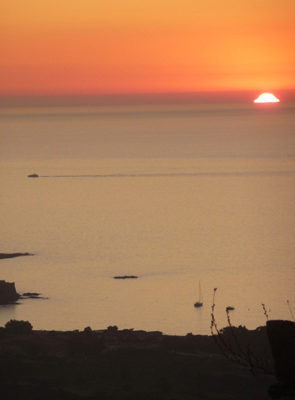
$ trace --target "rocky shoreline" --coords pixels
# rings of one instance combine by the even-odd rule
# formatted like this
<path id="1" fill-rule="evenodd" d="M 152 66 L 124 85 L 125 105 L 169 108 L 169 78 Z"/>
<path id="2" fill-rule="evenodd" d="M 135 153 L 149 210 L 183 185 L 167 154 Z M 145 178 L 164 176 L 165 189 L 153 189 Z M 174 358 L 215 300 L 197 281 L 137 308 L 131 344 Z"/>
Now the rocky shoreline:
<path id="1" fill-rule="evenodd" d="M 262 400 L 281 398 L 295 399 L 295 321 L 267 321 L 267 325 L 251 331 L 241 326 L 237 327 L 229 326 L 210 336 L 188 334 L 184 336 L 165 335 L 161 332 L 135 331 L 131 329 L 119 330 L 117 326 L 111 326 L 104 330 L 92 330 L 89 326 L 82 331 L 33 331 L 30 322 L 10 320 L 4 327 L 0 328 L 0 386 L 1 400 L 29 399 L 82 400 L 204 400 L 212 399 L 225 400 L 256 399 Z M 15 303 L 20 299 L 31 298 L 42 298 L 38 292 L 28 292 L 21 295 L 16 291 L 15 284 L 0 279 L 0 305 Z M 28 253 L 0 253 L 0 259 L 32 255 Z M 134 279 L 138 276 L 115 276 L 114 279 Z"/>
<path id="2" fill-rule="evenodd" d="M 4 280 L 0 280 L 0 305 L 15 304 L 17 304 L 17 301 L 21 299 L 33 298 L 34 299 L 45 299 L 44 297 L 40 297 L 40 293 L 33 292 L 29 292 L 21 294 L 17 293 L 14 282 L 7 282 Z M 25 252 L 27 253 L 0 253 L 0 259 L 7 259 L 19 257 L 24 256 L 33 256 L 33 254 L 29 253 Z"/>
<path id="3" fill-rule="evenodd" d="M 21 294 L 17 293 L 14 282 L 7 282 L 4 280 L 0 280 L 0 305 L 17 304 L 18 300 L 22 299 L 26 299 L 30 298 L 35 299 L 46 299 L 45 297 L 41 297 L 40 293 L 32 292 L 28 292 Z"/>
<path id="4" fill-rule="evenodd" d="M 14 281 L 13 283 L 7 282 L 3 280 L 0 280 L 0 305 L 7 304 L 15 303 L 21 297 L 16 291 Z"/>

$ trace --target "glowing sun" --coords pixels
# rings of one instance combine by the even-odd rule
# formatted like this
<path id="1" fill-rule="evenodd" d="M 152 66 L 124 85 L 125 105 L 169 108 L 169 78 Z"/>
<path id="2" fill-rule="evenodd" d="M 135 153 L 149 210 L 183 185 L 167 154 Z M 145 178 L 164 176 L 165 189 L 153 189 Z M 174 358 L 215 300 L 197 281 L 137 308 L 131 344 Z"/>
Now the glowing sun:
<path id="1" fill-rule="evenodd" d="M 276 98 L 273 94 L 269 93 L 262 93 L 255 101 L 254 99 L 254 103 L 275 103 L 280 101 L 280 100 Z"/>

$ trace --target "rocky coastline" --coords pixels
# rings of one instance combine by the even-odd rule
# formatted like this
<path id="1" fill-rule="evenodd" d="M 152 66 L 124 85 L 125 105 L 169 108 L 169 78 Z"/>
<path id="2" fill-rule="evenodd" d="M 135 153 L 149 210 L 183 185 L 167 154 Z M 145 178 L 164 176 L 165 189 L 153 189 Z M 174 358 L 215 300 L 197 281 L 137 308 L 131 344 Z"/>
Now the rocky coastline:
<path id="1" fill-rule="evenodd" d="M 0 391 L 4 400 L 14 399 L 21 396 L 23 400 L 39 398 L 45 399 L 130 400 L 140 399 L 163 400 L 206 400 L 212 398 L 223 400 L 249 398 L 262 400 L 282 398 L 295 399 L 295 347 L 295 323 L 290 321 L 268 321 L 266 326 L 260 327 L 253 331 L 241 326 L 237 327 L 229 326 L 210 336 L 188 334 L 184 336 L 166 335 L 159 331 L 149 332 L 130 329 L 119 330 L 117 326 L 110 326 L 104 330 L 92 330 L 89 326 L 82 331 L 33 331 L 31 324 L 27 321 L 10 320 L 0 331 Z M 15 285 L 1 280 L 0 285 L 9 287 L 12 293 L 16 294 Z M 23 295 L 35 297 L 39 293 L 24 293 Z"/>
<path id="2" fill-rule="evenodd" d="M 0 280 L 0 305 L 7 304 L 15 303 L 16 301 L 20 299 L 21 295 L 16 292 L 15 286 L 15 283 L 6 282 L 5 280 Z"/>
<path id="3" fill-rule="evenodd" d="M 40 293 L 33 292 L 29 292 L 21 294 L 17 293 L 14 282 L 7 282 L 4 280 L 0 280 L 0 305 L 15 304 L 16 304 L 19 299 L 25 299 L 29 298 L 38 299 L 44 298 L 45 297 L 40 297 Z M 33 254 L 29 253 L 25 252 L 27 253 L 0 253 L 0 259 L 9 259 L 24 256 L 33 256 Z"/>
<path id="4" fill-rule="evenodd" d="M 2 400 L 22 399 L 91 400 L 204 400 L 212 399 L 227 400 L 252 398 L 261 400 L 278 399 L 295 399 L 295 321 L 267 321 L 266 326 L 260 327 L 253 331 L 241 326 L 237 327 L 229 326 L 210 336 L 188 334 L 184 336 L 165 335 L 161 332 L 136 331 L 132 329 L 119 330 L 117 326 L 110 326 L 104 330 L 92 330 L 89 326 L 82 331 L 33 331 L 31 324 L 27 321 L 10 320 L 4 327 L 0 327 L 0 391 Z M 0 281 L 0 305 L 15 304 L 19 299 L 32 298 L 42 298 L 38 292 L 17 293 L 14 282 Z M 28 253 L 0 253 L 0 259 L 32 255 Z M 114 279 L 136 279 L 138 276 L 115 276 Z"/>
<path id="5" fill-rule="evenodd" d="M 35 299 L 46 299 L 45 297 L 41 297 L 40 293 L 32 292 L 27 292 L 22 294 L 22 295 L 17 292 L 15 287 L 15 283 L 13 282 L 7 282 L 4 280 L 0 280 L 0 305 L 17 304 L 18 300 L 22 299 L 26 299 L 30 298 Z"/>

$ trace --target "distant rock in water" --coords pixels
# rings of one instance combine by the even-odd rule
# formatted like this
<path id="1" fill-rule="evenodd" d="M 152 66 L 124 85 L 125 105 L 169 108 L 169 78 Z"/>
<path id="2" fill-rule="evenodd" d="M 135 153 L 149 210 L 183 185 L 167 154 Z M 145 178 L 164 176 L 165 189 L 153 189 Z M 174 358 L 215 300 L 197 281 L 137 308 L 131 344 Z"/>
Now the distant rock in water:
<path id="1" fill-rule="evenodd" d="M 16 302 L 20 297 L 20 296 L 16 291 L 14 282 L 12 283 L 7 282 L 4 280 L 0 280 L 0 305 L 6 304 L 10 304 Z"/>
<path id="2" fill-rule="evenodd" d="M 36 293 L 26 292 L 28 293 L 23 293 L 22 297 L 33 298 L 39 298 L 40 294 L 41 293 Z"/>
<path id="3" fill-rule="evenodd" d="M 48 299 L 48 297 L 41 297 L 41 294 L 40 293 L 30 292 L 26 292 L 21 295 L 21 299 L 29 299 L 27 298 L 34 299 Z"/>
<path id="4" fill-rule="evenodd" d="M 139 277 L 137 276 L 135 276 L 131 275 L 129 276 L 115 276 L 114 279 L 135 279 Z"/>
<path id="5" fill-rule="evenodd" d="M 26 256 L 31 256 L 34 254 L 26 253 L 0 253 L 0 259 L 15 258 L 15 257 Z"/>

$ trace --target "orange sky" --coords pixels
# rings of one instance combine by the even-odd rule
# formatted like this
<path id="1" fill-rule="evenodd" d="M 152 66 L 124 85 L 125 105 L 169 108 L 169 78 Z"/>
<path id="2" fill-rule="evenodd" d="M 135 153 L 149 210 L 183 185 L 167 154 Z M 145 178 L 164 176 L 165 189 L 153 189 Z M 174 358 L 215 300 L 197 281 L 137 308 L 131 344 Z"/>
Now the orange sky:
<path id="1" fill-rule="evenodd" d="M 112 0 L 11 0 L 0 2 L 0 95 L 71 94 L 166 92 L 180 92 L 238 90 L 259 90 L 266 91 L 284 89 L 295 89 L 295 0 Z"/>

